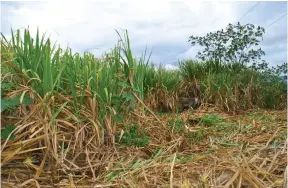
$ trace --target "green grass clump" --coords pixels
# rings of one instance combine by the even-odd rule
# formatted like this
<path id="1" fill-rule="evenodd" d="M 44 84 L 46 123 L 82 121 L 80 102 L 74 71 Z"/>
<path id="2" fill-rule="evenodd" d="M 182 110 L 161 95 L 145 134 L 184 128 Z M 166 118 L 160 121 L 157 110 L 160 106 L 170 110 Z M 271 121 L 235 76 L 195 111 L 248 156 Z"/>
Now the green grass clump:
<path id="1" fill-rule="evenodd" d="M 201 124 L 210 128 L 213 130 L 217 133 L 221 133 L 221 131 L 234 131 L 237 126 L 233 123 L 227 122 L 220 116 L 216 114 L 207 114 L 201 118 Z M 225 134 L 224 132 L 223 134 Z"/>
<path id="2" fill-rule="evenodd" d="M 120 135 L 118 135 L 116 136 L 116 140 L 118 140 L 120 139 L 120 142 L 118 143 L 130 146 L 134 146 L 141 147 L 146 146 L 144 145 L 148 144 L 149 140 L 148 136 L 146 135 L 145 131 L 140 131 L 139 129 L 139 125 L 137 124 L 133 124 L 135 125 L 129 125 L 125 126 L 124 133 L 122 137 L 120 138 Z"/>
<path id="3" fill-rule="evenodd" d="M 200 119 L 202 119 L 202 123 L 206 125 L 206 126 L 221 125 L 222 125 L 223 121 L 223 119 L 221 118 L 222 117 L 216 114 L 208 114 L 204 116 Z"/>
<path id="4" fill-rule="evenodd" d="M 183 119 L 179 117 L 178 117 L 169 121 L 169 126 L 173 133 L 175 131 L 177 133 L 181 135 L 182 135 L 188 139 L 190 143 L 196 143 L 203 140 L 204 138 L 204 133 L 203 126 L 201 126 L 199 127 L 201 128 L 194 132 L 186 131 L 185 123 Z"/>

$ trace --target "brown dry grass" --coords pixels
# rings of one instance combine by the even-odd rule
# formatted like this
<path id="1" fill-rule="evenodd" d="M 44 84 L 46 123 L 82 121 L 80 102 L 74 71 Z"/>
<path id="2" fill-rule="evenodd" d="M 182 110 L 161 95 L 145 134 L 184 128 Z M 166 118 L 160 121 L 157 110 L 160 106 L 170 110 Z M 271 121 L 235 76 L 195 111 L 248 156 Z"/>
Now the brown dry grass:
<path id="1" fill-rule="evenodd" d="M 14 131 L 15 139 L 1 142 L 1 180 L 2 187 L 182 187 L 258 187 L 262 188 L 271 187 L 283 187 L 286 183 L 286 169 L 287 163 L 286 154 L 287 141 L 285 143 L 286 111 L 272 111 L 266 112 L 257 110 L 260 114 L 269 116 L 268 120 L 255 118 L 248 118 L 244 115 L 253 113 L 248 111 L 240 115 L 235 116 L 223 114 L 212 108 L 184 112 L 178 116 L 183 118 L 186 123 L 190 119 L 201 117 L 206 114 L 216 113 L 237 125 L 239 121 L 246 126 L 251 123 L 250 131 L 236 132 L 237 126 L 233 127 L 227 132 L 213 128 L 205 127 L 203 140 L 192 143 L 183 135 L 173 132 L 169 128 L 168 122 L 178 115 L 172 114 L 158 116 L 133 113 L 127 118 L 126 123 L 137 122 L 141 128 L 146 130 L 149 136 L 149 145 L 141 148 L 129 147 L 118 145 L 114 147 L 105 145 L 103 129 L 89 105 L 82 109 L 81 116 L 85 120 L 81 121 L 74 115 L 70 107 L 65 107 L 51 124 L 52 115 L 50 105 L 54 105 L 58 108 L 71 99 L 59 95 L 48 99 L 48 104 L 31 90 L 24 86 L 22 90 L 16 91 L 12 94 L 27 92 L 34 100 L 35 105 L 31 105 L 27 108 L 21 106 L 11 114 L 1 114 L 2 127 L 5 123 L 18 126 Z M 201 126 L 197 123 L 187 124 L 187 129 L 197 132 Z M 216 137 L 220 139 L 231 136 L 224 145 L 214 140 Z"/>

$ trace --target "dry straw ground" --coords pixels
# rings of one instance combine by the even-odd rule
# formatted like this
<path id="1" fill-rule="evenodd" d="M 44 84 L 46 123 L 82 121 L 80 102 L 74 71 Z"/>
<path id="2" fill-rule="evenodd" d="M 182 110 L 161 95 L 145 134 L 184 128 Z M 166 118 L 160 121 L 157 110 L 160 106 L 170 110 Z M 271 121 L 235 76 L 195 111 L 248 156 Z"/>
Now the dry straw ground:
<path id="1" fill-rule="evenodd" d="M 43 100 L 28 87 L 23 86 L 21 90 L 11 92 L 10 96 L 26 92 L 37 102 L 29 107 L 19 106 L 13 113 L 8 115 L 2 114 L 1 120 L 2 124 L 11 124 L 16 125 L 16 129 L 12 132 L 15 136 L 13 140 L 1 141 L 1 187 L 118 187 L 240 187 L 257 187 L 261 188 L 274 187 L 284 187 L 287 181 L 286 134 L 286 111 L 265 111 L 261 110 L 247 111 L 237 115 L 231 115 L 220 113 L 217 109 L 203 106 L 198 110 L 194 111 L 190 110 L 180 114 L 161 114 L 156 116 L 133 113 L 126 121 L 139 123 L 141 129 L 145 130 L 149 136 L 149 145 L 139 148 L 120 145 L 111 146 L 103 144 L 104 140 L 102 132 L 97 125 L 97 121 L 93 119 L 92 112 L 88 106 L 82 109 L 81 116 L 90 120 L 81 123 L 68 107 L 64 107 L 54 121 L 48 104 L 43 109 Z M 185 132 L 189 131 L 195 133 L 192 139 L 185 137 L 181 132 L 177 132 L 168 126 L 175 117 L 183 119 L 186 128 Z M 60 107 L 70 99 L 60 95 L 50 98 L 50 103 Z M 222 124 L 211 125 L 202 117 L 212 117 L 222 117 Z"/>

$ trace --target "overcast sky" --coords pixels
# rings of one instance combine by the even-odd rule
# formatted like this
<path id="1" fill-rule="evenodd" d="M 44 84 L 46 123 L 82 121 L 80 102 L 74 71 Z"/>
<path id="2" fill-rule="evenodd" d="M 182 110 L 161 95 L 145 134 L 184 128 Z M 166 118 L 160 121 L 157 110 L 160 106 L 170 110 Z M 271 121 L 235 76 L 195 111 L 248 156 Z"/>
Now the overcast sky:
<path id="1" fill-rule="evenodd" d="M 200 36 L 204 35 L 208 32 L 224 28 L 230 23 L 235 23 L 249 11 L 257 2 L 199 1 L 185 0 L 181 1 L 163 0 L 96 0 L 92 1 L 67 1 L 27 2 L 1 2 L 1 31 L 6 36 L 10 35 L 10 28 L 16 29 L 29 26 L 31 32 L 35 36 L 37 25 L 41 31 L 50 34 L 53 41 L 57 40 L 64 48 L 68 45 L 72 48 L 73 52 L 80 52 L 89 51 L 99 56 L 102 52 L 110 49 L 116 44 L 118 37 L 115 29 L 128 29 L 129 36 L 134 56 L 140 56 L 144 51 L 147 45 L 148 51 L 152 51 L 152 61 L 157 64 L 161 63 L 166 64 L 168 68 L 177 65 L 178 59 L 191 58 L 195 57 L 199 49 L 190 45 L 188 41 L 190 35 L 196 35 Z M 287 15 L 267 28 L 261 47 L 266 53 L 265 60 L 269 61 L 273 65 L 279 64 L 287 61 Z M 275 21 L 287 12 L 287 2 L 264 2 L 260 3 L 239 22 L 242 24 L 250 23 L 266 27 Z"/>

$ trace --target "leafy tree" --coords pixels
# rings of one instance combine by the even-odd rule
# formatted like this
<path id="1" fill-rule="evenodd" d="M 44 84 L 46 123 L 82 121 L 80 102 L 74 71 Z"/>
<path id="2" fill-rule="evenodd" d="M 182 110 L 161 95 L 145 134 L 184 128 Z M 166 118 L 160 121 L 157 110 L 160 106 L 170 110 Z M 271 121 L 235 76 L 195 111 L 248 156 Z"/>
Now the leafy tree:
<path id="1" fill-rule="evenodd" d="M 274 67 L 272 68 L 275 73 L 275 74 L 280 75 L 282 74 L 287 75 L 287 62 L 282 63 L 284 64 L 278 65 L 276 66 L 278 67 Z"/>
<path id="2" fill-rule="evenodd" d="M 260 57 L 266 53 L 260 48 L 256 50 L 250 48 L 250 47 L 259 45 L 260 40 L 263 39 L 263 35 L 265 32 L 264 28 L 259 26 L 257 28 L 252 24 L 247 24 L 243 26 L 239 22 L 235 25 L 229 24 L 225 30 L 219 30 L 215 32 L 211 32 L 202 37 L 193 36 L 193 35 L 189 37 L 189 41 L 191 44 L 193 46 L 197 44 L 205 48 L 202 52 L 198 52 L 197 57 L 202 60 L 211 60 L 222 62 L 238 62 L 242 64 L 252 62 L 250 61 L 256 62 L 262 58 Z"/>
<path id="3" fill-rule="evenodd" d="M 252 68 L 254 70 L 258 71 L 262 71 L 263 73 L 263 71 L 267 72 L 272 75 L 279 76 L 284 75 L 282 74 L 286 75 L 287 73 L 287 62 L 285 62 L 279 65 L 273 66 L 270 68 L 268 67 L 268 63 L 266 61 L 262 60 L 262 63 L 257 63 L 259 64 L 254 63 L 249 67 Z"/>

